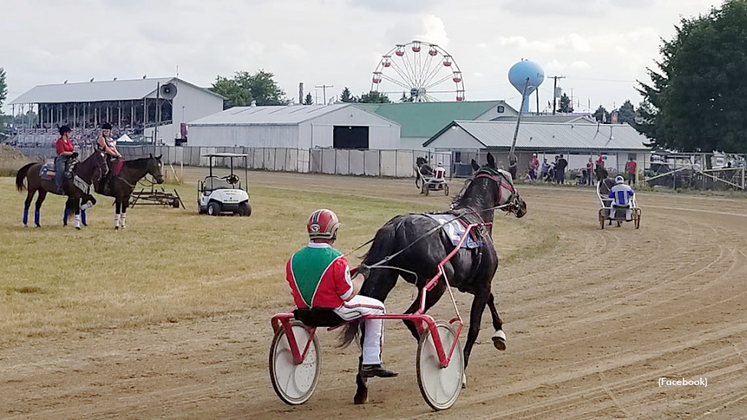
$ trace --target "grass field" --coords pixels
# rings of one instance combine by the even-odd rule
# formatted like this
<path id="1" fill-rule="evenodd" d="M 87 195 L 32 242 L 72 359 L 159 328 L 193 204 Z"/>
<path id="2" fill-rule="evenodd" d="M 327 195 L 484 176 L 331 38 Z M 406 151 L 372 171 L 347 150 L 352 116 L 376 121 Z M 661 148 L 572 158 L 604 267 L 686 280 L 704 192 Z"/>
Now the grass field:
<path id="1" fill-rule="evenodd" d="M 23 228 L 21 220 L 25 193 L 16 192 L 12 177 L 1 177 L 0 192 L 7 204 L 0 208 L 0 321 L 0 345 L 30 337 L 82 332 L 104 328 L 125 328 L 244 310 L 259 306 L 278 305 L 287 301 L 283 264 L 290 254 L 306 243 L 305 220 L 318 207 L 333 206 L 342 221 L 341 236 L 336 247 L 345 252 L 366 241 L 392 214 L 433 209 L 368 197 L 364 199 L 350 194 L 322 193 L 305 194 L 299 190 L 267 188 L 257 185 L 251 188 L 252 217 L 212 217 L 196 214 L 194 182 L 177 187 L 188 210 L 156 207 L 137 207 L 128 211 L 128 228 L 123 231 L 114 231 L 112 199 L 100 196 L 98 205 L 88 212 L 89 226 L 80 231 L 61 225 L 63 198 L 48 195 L 41 212 L 42 228 Z M 29 224 L 33 227 L 33 204 Z"/>

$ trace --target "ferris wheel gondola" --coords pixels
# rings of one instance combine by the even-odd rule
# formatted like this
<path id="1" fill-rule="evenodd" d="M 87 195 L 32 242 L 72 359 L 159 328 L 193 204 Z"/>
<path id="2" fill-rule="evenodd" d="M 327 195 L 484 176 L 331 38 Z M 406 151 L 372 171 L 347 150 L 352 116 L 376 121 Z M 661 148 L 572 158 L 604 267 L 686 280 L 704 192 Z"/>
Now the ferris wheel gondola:
<path id="1" fill-rule="evenodd" d="M 383 55 L 373 73 L 371 91 L 396 94 L 402 92 L 401 102 L 424 102 L 450 100 L 462 101 L 466 98 L 462 72 L 453 57 L 442 48 L 437 45 L 415 40 L 407 44 L 399 44 Z"/>

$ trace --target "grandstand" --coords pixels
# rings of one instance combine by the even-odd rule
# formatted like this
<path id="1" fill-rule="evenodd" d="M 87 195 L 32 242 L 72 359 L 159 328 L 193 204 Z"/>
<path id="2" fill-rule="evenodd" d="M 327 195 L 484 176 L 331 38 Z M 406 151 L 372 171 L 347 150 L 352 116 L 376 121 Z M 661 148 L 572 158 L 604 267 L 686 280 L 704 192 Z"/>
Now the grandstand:
<path id="1" fill-rule="evenodd" d="M 16 124 L 10 142 L 21 147 L 44 147 L 51 144 L 58 136 L 58 128 L 63 125 L 71 126 L 74 141 L 82 145 L 89 144 L 95 140 L 102 124 L 107 121 L 114 127 L 113 136 L 118 137 L 124 134 L 137 141 L 151 143 L 173 145 L 176 139 L 186 140 L 186 132 L 181 128 L 185 123 L 223 110 L 223 97 L 206 89 L 199 87 L 175 77 L 129 80 L 97 81 L 36 86 L 10 102 L 13 115 L 25 115 L 32 110 L 38 118 L 25 124 Z"/>

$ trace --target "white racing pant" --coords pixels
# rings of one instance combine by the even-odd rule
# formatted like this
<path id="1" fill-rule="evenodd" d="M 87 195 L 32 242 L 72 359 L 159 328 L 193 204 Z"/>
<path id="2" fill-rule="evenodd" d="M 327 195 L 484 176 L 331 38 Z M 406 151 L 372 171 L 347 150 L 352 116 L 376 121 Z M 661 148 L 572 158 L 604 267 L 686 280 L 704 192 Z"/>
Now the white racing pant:
<path id="1" fill-rule="evenodd" d="M 381 364 L 381 352 L 383 340 L 383 319 L 365 319 L 365 334 L 362 347 L 362 360 L 364 365 Z M 344 320 L 349 321 L 360 318 L 366 315 L 378 315 L 385 314 L 385 308 L 383 303 L 376 299 L 360 295 L 356 295 L 341 306 L 333 310 Z"/>
<path id="2" fill-rule="evenodd" d="M 628 222 L 632 220 L 632 211 L 630 206 L 624 207 L 619 207 L 613 204 L 610 209 L 610 217 L 612 218 L 616 218 L 618 213 L 615 212 L 621 211 L 620 212 L 624 210 L 625 212 L 625 218 Z"/>

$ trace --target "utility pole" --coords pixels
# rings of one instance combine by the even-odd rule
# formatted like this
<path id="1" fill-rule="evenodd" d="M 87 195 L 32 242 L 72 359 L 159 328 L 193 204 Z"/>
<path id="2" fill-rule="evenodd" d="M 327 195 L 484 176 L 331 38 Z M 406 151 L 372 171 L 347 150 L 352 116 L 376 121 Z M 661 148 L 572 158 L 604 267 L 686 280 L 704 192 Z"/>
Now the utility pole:
<path id="1" fill-rule="evenodd" d="M 552 76 L 550 77 L 554 79 L 553 96 L 553 115 L 557 114 L 556 113 L 556 109 L 557 87 L 557 80 L 559 79 L 563 79 L 566 77 L 561 75 L 559 76 Z"/>
<path id="2" fill-rule="evenodd" d="M 324 85 L 318 86 L 318 85 L 314 87 L 317 88 L 321 88 L 323 91 L 323 102 L 326 106 L 326 88 L 331 88 L 335 86 L 331 85 Z"/>

